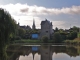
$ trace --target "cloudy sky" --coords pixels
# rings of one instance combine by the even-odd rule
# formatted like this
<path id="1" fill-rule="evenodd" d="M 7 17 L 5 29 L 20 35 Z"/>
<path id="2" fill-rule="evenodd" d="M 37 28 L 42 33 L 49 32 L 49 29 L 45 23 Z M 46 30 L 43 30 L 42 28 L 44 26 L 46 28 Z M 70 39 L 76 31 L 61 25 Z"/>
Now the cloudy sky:
<path id="1" fill-rule="evenodd" d="M 33 19 L 35 19 L 36 28 L 40 28 L 40 24 L 42 20 L 45 20 L 45 18 L 52 22 L 53 23 L 53 27 L 55 30 L 55 26 L 56 27 L 64 29 L 67 29 L 73 26 L 77 26 L 80 27 L 80 0 L 0 0 L 0 7 L 6 9 L 8 12 L 9 10 L 9 12 L 16 21 L 17 22 L 19 22 L 21 26 L 22 25 L 30 25 L 32 28 Z"/>

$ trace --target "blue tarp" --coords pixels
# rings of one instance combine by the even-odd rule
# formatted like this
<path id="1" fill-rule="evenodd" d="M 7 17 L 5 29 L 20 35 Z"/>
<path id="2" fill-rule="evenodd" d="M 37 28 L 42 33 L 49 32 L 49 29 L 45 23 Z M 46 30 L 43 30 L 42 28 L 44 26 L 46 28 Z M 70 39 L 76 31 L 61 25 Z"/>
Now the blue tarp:
<path id="1" fill-rule="evenodd" d="M 32 38 L 34 39 L 38 39 L 38 34 L 32 34 Z"/>

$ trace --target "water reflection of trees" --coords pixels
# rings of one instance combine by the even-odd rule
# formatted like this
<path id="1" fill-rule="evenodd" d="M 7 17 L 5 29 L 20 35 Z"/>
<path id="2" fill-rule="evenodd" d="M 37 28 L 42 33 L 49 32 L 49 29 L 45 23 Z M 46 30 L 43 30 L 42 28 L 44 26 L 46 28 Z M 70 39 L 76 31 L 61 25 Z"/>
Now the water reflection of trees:
<path id="1" fill-rule="evenodd" d="M 7 53 L 8 58 L 9 56 L 8 60 L 14 60 L 19 59 L 20 55 L 25 56 L 26 55 L 27 56 L 31 53 L 35 55 L 37 52 L 40 56 L 42 52 L 43 54 L 43 49 L 49 49 L 48 52 L 50 49 L 50 53 L 52 53 L 52 55 L 55 51 L 56 55 L 58 53 L 65 53 L 69 55 L 70 57 L 75 56 L 73 57 L 79 56 L 80 53 L 78 53 L 80 49 L 75 47 L 63 46 L 38 46 L 38 50 L 37 51 L 33 51 L 32 48 L 32 46 L 10 46 L 9 48 L 8 46 Z M 47 54 L 47 53 L 46 52 L 46 54 Z"/>
<path id="2" fill-rule="evenodd" d="M 54 46 L 52 49 L 53 52 L 58 53 L 65 53 L 72 57 L 73 55 L 75 57 L 79 55 L 78 50 L 77 52 L 78 49 L 74 47 L 69 47 L 63 46 L 59 47 L 61 46 Z"/>

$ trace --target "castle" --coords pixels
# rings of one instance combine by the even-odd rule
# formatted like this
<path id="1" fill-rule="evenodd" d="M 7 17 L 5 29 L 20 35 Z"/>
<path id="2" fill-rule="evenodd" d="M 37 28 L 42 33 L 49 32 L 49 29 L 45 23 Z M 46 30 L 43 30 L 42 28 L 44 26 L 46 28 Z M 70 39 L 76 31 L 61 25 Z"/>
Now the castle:
<path id="1" fill-rule="evenodd" d="M 52 26 L 53 28 L 52 22 L 51 22 L 46 19 L 44 19 L 46 20 L 41 22 L 41 26 L 40 37 L 41 39 L 43 36 L 47 36 L 48 38 L 49 40 L 53 32 Z"/>
<path id="2" fill-rule="evenodd" d="M 46 19 L 44 21 L 41 21 L 41 28 L 39 34 L 36 33 L 36 34 L 32 34 L 32 36 L 34 36 L 34 38 L 41 39 L 44 36 L 48 37 L 48 39 L 51 39 L 51 35 L 55 32 L 53 31 L 53 25 L 52 25 L 52 22 L 50 22 L 49 20 Z M 33 19 L 33 25 L 32 25 L 32 30 L 35 30 L 36 29 L 35 20 Z M 31 28 L 29 26 L 26 27 L 26 29 L 29 29 L 30 30 Z M 25 28 L 25 27 L 24 27 Z M 35 37 L 36 36 L 36 37 Z"/>

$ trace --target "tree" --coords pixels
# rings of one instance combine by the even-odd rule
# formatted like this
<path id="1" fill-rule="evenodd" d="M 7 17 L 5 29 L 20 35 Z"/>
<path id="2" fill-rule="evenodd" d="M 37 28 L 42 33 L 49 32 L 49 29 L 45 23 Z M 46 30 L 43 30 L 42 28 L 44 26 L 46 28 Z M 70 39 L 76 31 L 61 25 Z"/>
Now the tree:
<path id="1" fill-rule="evenodd" d="M 0 9 L 0 54 L 1 52 L 3 57 L 4 56 L 3 53 L 6 45 L 6 43 L 7 45 L 10 40 L 10 38 L 12 38 L 15 33 L 16 26 L 16 22 L 15 21 L 7 11 L 1 8 Z M 7 60 L 5 58 L 1 60 Z"/>
<path id="2" fill-rule="evenodd" d="M 42 40 L 44 43 L 48 43 L 48 37 L 47 36 L 43 36 L 42 39 Z"/>
<path id="3" fill-rule="evenodd" d="M 63 29 L 59 29 L 59 32 L 62 33 L 65 31 Z"/>
<path id="4" fill-rule="evenodd" d="M 16 26 L 16 22 L 15 21 L 8 12 L 3 9 L 0 9 L 0 40 L 5 42 L 2 43 L 7 43 L 10 39 L 9 38 L 13 37 L 11 36 L 15 34 L 14 31 L 15 33 Z"/>
<path id="5" fill-rule="evenodd" d="M 54 31 L 57 32 L 60 30 L 56 27 Z"/>
<path id="6" fill-rule="evenodd" d="M 23 38 L 25 36 L 26 32 L 27 31 L 22 28 L 20 28 L 18 29 L 19 35 L 19 36 Z"/>
<path id="7" fill-rule="evenodd" d="M 54 43 L 61 43 L 62 41 L 61 36 L 59 32 L 55 32 L 53 36 L 53 39 Z"/>
<path id="8" fill-rule="evenodd" d="M 77 39 L 77 35 L 78 35 L 76 31 L 71 32 L 70 35 L 69 33 L 67 38 L 71 40 L 75 39 L 76 37 Z"/>
<path id="9" fill-rule="evenodd" d="M 74 27 L 70 28 L 70 31 L 74 31 L 79 32 L 79 27 L 73 26 Z"/>

